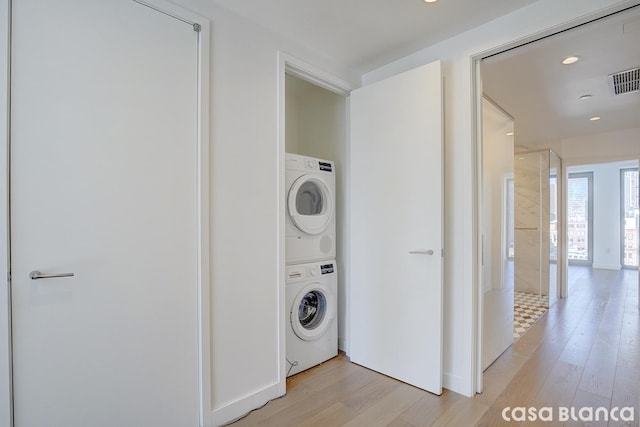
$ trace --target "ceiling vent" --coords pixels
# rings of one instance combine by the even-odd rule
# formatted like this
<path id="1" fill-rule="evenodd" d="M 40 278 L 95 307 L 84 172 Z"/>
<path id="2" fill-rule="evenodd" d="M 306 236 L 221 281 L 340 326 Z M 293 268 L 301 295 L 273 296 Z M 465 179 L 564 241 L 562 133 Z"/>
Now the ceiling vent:
<path id="1" fill-rule="evenodd" d="M 640 67 L 639 67 L 609 75 L 608 79 L 614 95 L 618 95 L 628 93 L 640 91 Z"/>

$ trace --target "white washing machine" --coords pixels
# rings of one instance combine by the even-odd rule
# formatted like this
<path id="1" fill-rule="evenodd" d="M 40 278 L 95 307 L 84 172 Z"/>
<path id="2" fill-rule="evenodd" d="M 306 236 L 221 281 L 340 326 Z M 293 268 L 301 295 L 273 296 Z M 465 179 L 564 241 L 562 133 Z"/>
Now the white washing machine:
<path id="1" fill-rule="evenodd" d="M 333 162 L 294 154 L 287 153 L 285 157 L 286 161 L 286 188 L 287 206 L 285 242 L 285 258 L 286 264 L 298 264 L 322 260 L 335 259 L 336 255 L 335 196 L 335 171 Z"/>
<path id="2" fill-rule="evenodd" d="M 286 270 L 286 306 L 288 317 L 286 340 L 287 377 L 317 365 L 337 355 L 338 351 L 337 341 L 338 337 L 337 318 L 337 269 L 335 261 L 324 261 L 320 262 L 288 266 Z"/>

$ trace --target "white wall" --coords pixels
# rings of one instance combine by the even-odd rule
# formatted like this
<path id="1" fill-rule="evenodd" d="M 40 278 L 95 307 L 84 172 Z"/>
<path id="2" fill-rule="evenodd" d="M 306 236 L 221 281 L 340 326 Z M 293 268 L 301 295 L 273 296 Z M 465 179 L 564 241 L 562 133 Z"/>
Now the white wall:
<path id="1" fill-rule="evenodd" d="M 287 77 L 286 89 L 285 112 L 285 135 L 286 133 L 285 142 L 285 151 L 288 153 L 298 153 L 298 117 L 299 111 L 298 100 L 298 96 L 293 94 L 293 89 L 290 88 L 291 79 Z"/>
<path id="2" fill-rule="evenodd" d="M 565 166 L 574 165 L 583 165 L 598 162 L 611 162 L 632 159 L 640 159 L 640 127 L 637 128 L 627 129 L 572 138 L 564 139 L 561 142 L 560 152 Z"/>
<path id="3" fill-rule="evenodd" d="M 476 333 L 475 299 L 477 279 L 477 238 L 478 226 L 475 219 L 476 156 L 475 133 L 473 113 L 476 100 L 473 71 L 473 58 L 485 52 L 496 52 L 505 47 L 511 47 L 520 42 L 525 42 L 587 20 L 638 2 L 634 1 L 600 0 L 541 0 L 529 6 L 384 66 L 363 76 L 363 83 L 367 84 L 439 59 L 443 61 L 445 85 L 445 208 L 447 220 L 445 226 L 445 299 L 444 303 L 445 323 L 445 357 L 444 361 L 445 387 L 469 396 L 475 392 L 474 382 L 476 369 L 474 337 Z"/>
<path id="4" fill-rule="evenodd" d="M 281 163 L 278 133 L 278 50 L 284 51 L 356 86 L 353 76 L 346 70 L 337 69 L 332 62 L 216 6 L 209 0 L 176 0 L 179 4 L 212 20 L 211 45 L 211 236 L 212 401 L 214 422 L 218 424 L 233 419 L 283 393 L 285 388 L 280 365 L 285 356 L 280 346 L 281 332 L 279 321 L 284 301 L 284 278 L 280 269 L 280 258 L 283 254 L 278 216 L 282 194 L 280 181 Z"/>
<path id="5" fill-rule="evenodd" d="M 620 177 L 620 166 L 615 164 L 603 164 L 592 167 L 594 183 L 593 189 L 594 209 L 593 264 L 593 268 L 617 270 L 621 268 L 620 259 Z"/>

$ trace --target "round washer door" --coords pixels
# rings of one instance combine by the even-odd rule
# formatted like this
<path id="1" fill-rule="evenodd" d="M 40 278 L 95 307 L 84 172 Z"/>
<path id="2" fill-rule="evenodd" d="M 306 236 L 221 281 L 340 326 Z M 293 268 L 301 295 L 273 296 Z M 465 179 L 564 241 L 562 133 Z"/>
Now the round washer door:
<path id="1" fill-rule="evenodd" d="M 322 336 L 326 331 L 335 317 L 336 307 L 336 303 L 335 296 L 330 292 L 328 288 L 320 283 L 315 282 L 308 285 L 299 291 L 292 303 L 290 314 L 290 320 L 294 333 L 301 339 L 307 341 L 312 341 Z"/>
<path id="2" fill-rule="evenodd" d="M 288 198 L 288 207 L 289 215 L 292 221 L 298 229 L 305 233 L 313 235 L 321 233 L 328 227 L 333 215 L 333 198 L 330 190 L 324 180 L 320 178 L 308 175 L 304 175 L 295 180 L 289 191 Z"/>

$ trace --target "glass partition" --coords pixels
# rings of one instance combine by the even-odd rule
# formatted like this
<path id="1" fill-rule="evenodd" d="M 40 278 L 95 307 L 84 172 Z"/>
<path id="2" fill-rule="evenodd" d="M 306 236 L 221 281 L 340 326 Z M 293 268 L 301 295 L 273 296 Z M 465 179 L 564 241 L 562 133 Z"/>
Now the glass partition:
<path id="1" fill-rule="evenodd" d="M 515 204 L 515 240 L 514 244 L 515 262 L 515 295 L 523 294 L 523 298 L 535 297 L 538 305 L 547 307 L 555 303 L 559 295 L 558 288 L 561 264 L 558 263 L 562 251 L 560 223 L 562 205 L 559 200 L 561 182 L 559 178 L 561 171 L 561 160 L 552 150 L 517 153 L 514 160 L 515 168 L 514 194 Z"/>

